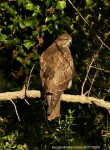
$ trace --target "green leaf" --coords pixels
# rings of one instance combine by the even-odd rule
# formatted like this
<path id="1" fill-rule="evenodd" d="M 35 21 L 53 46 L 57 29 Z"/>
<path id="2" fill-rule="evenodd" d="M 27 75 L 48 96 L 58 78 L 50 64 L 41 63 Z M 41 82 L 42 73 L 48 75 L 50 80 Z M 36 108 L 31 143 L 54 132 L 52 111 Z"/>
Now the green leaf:
<path id="1" fill-rule="evenodd" d="M 59 21 L 55 21 L 55 29 L 58 30 Z"/>
<path id="2" fill-rule="evenodd" d="M 18 137 L 18 130 L 16 128 L 15 133 Z"/>
<path id="3" fill-rule="evenodd" d="M 102 16 L 99 12 L 98 20 L 99 22 Z"/>
<path id="4" fill-rule="evenodd" d="M 53 25 L 51 24 L 48 25 L 48 30 L 50 33 L 51 35 L 53 33 L 54 29 L 53 30 Z"/>
<path id="5" fill-rule="evenodd" d="M 37 17 L 38 13 L 36 12 L 35 11 L 32 15 L 32 17 Z"/>
<path id="6" fill-rule="evenodd" d="M 21 4 L 24 4 L 24 0 L 18 0 L 18 5 L 21 6 Z"/>
<path id="7" fill-rule="evenodd" d="M 13 30 L 17 29 L 15 30 L 19 31 L 18 24 L 19 24 L 19 20 L 17 18 L 16 22 L 13 23 Z"/>
<path id="8" fill-rule="evenodd" d="M 53 13 L 52 18 L 53 20 L 57 20 L 58 19 L 58 15 L 54 14 Z"/>
<path id="9" fill-rule="evenodd" d="M 48 15 L 45 19 L 45 22 L 47 22 L 51 20 L 53 18 L 49 16 Z"/>
<path id="10" fill-rule="evenodd" d="M 78 21 L 80 17 L 79 16 L 78 14 L 76 17 L 76 21 Z"/>
<path id="11" fill-rule="evenodd" d="M 1 6 L 4 7 L 2 6 L 6 7 L 6 4 L 8 7 L 7 2 L 4 2 L 0 4 L 0 6 Z"/>
<path id="12" fill-rule="evenodd" d="M 10 19 L 11 21 L 16 22 L 18 20 L 17 16 L 11 16 Z"/>
<path id="13" fill-rule="evenodd" d="M 13 45 L 16 45 L 20 43 L 20 39 L 14 38 L 12 42 Z"/>
<path id="14" fill-rule="evenodd" d="M 3 143 L 0 143 L 0 149 L 4 148 L 3 147 Z"/>
<path id="15" fill-rule="evenodd" d="M 38 35 L 40 33 L 37 31 L 32 31 L 32 34 L 35 39 Z"/>
<path id="16" fill-rule="evenodd" d="M 20 143 L 17 147 L 19 149 L 21 149 L 23 147 Z"/>
<path id="17" fill-rule="evenodd" d="M 45 31 L 47 26 L 46 25 L 42 25 L 40 31 L 41 29 L 41 32 Z"/>
<path id="18" fill-rule="evenodd" d="M 14 16 L 12 17 L 16 16 L 17 13 L 14 9 L 10 8 L 10 12 L 11 16 Z"/>
<path id="19" fill-rule="evenodd" d="M 21 72 L 23 72 L 23 74 L 28 74 L 29 72 L 29 68 L 27 68 Z M 20 137 L 21 136 L 22 138 L 23 134 L 24 133 L 20 133 L 19 136 Z"/>
<path id="20" fill-rule="evenodd" d="M 8 135 L 8 141 L 12 140 L 11 139 L 11 135 Z"/>
<path id="21" fill-rule="evenodd" d="M 40 59 L 40 55 L 36 52 L 33 52 L 33 60 L 35 60 Z"/>
<path id="22" fill-rule="evenodd" d="M 35 27 L 39 26 L 37 25 L 42 21 L 38 19 L 34 19 L 33 22 L 33 26 Z"/>
<path id="23" fill-rule="evenodd" d="M 37 5 L 35 9 L 33 14 L 32 15 L 32 16 L 36 16 L 36 14 L 39 15 L 37 14 L 42 14 L 41 10 L 39 5 Z"/>
<path id="24" fill-rule="evenodd" d="M 28 65 L 32 64 L 31 63 L 31 60 L 30 59 L 25 63 Z"/>
<path id="25" fill-rule="evenodd" d="M 72 139 L 68 139 L 69 142 L 74 142 L 74 138 L 70 138 Z"/>
<path id="26" fill-rule="evenodd" d="M 92 0 L 86 0 L 86 5 L 92 5 Z"/>
<path id="27" fill-rule="evenodd" d="M 21 20 L 19 21 L 19 25 L 21 28 L 25 28 L 26 26 L 24 24 L 24 20 Z"/>
<path id="28" fill-rule="evenodd" d="M 26 4 L 26 9 L 29 9 L 30 11 L 34 10 L 34 4 Z"/>
<path id="29" fill-rule="evenodd" d="M 56 8 L 60 10 L 64 9 L 65 7 L 66 9 L 66 1 L 58 1 L 57 4 Z"/>
<path id="30" fill-rule="evenodd" d="M 3 122 L 3 119 L 1 117 L 0 120 L 0 126 Z"/>
<path id="31" fill-rule="evenodd" d="M 20 57 L 16 57 L 16 60 L 22 63 L 23 63 L 24 59 Z"/>
<path id="32" fill-rule="evenodd" d="M 13 23 L 12 25 L 8 25 L 8 27 L 12 32 L 13 28 Z"/>
<path id="33" fill-rule="evenodd" d="M 23 148 L 27 150 L 28 148 L 28 146 L 27 145 L 23 145 Z"/>
<path id="34" fill-rule="evenodd" d="M 5 45 L 9 45 L 7 46 L 12 45 L 12 40 L 5 40 Z"/>
<path id="35" fill-rule="evenodd" d="M 45 3 L 45 4 L 48 8 L 51 2 L 51 0 L 46 0 Z"/>
<path id="36" fill-rule="evenodd" d="M 22 46 L 19 47 L 19 52 L 18 50 L 19 54 L 20 54 L 24 56 L 26 56 L 26 52 L 22 49 Z"/>
<path id="37" fill-rule="evenodd" d="M 3 41 L 8 38 L 6 35 L 2 34 L 0 36 L 0 41 Z"/>
<path id="38" fill-rule="evenodd" d="M 30 41 L 26 39 L 24 41 L 25 43 Z"/>
<path id="39" fill-rule="evenodd" d="M 15 144 L 10 148 L 16 148 L 16 144 Z"/>
<path id="40" fill-rule="evenodd" d="M 4 28 L 0 28 L 0 34 L 1 32 L 3 29 Z"/>
<path id="41" fill-rule="evenodd" d="M 4 136 L 3 139 L 6 140 L 8 139 L 8 136 Z"/>
<path id="42" fill-rule="evenodd" d="M 24 25 L 27 26 L 27 27 L 32 25 L 33 24 L 33 20 L 24 20 Z"/>
<path id="43" fill-rule="evenodd" d="M 9 146 L 10 145 L 7 141 L 6 144 L 6 146 Z"/>
<path id="44" fill-rule="evenodd" d="M 30 47 L 34 45 L 35 45 L 36 42 L 34 41 L 29 41 L 23 44 L 23 45 L 29 50 Z"/>

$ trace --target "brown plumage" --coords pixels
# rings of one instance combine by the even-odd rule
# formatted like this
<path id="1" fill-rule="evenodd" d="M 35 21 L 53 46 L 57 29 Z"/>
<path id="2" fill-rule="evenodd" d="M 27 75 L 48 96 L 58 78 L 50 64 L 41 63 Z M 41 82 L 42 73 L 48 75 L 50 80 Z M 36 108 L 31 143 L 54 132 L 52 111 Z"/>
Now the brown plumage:
<path id="1" fill-rule="evenodd" d="M 54 43 L 43 52 L 41 56 L 40 63 L 41 67 L 40 74 L 42 85 L 43 91 L 45 94 L 45 99 L 47 103 L 47 119 L 50 120 L 51 120 L 60 115 L 60 99 L 61 95 L 65 89 L 70 88 L 72 84 L 72 80 L 75 73 L 75 68 L 72 56 L 71 57 L 71 53 L 69 49 L 71 42 L 72 44 L 72 39 L 70 35 L 66 34 L 63 34 L 57 38 Z"/>

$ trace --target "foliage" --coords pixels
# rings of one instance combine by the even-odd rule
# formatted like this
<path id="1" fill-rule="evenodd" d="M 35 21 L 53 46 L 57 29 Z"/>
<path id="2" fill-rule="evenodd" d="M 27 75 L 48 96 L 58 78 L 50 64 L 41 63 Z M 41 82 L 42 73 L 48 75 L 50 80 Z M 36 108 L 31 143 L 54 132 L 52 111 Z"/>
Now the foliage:
<path id="1" fill-rule="evenodd" d="M 71 35 L 73 39 L 73 44 L 71 47 L 71 52 L 73 56 L 76 68 L 77 75 L 74 77 L 73 86 L 70 91 L 65 92 L 76 95 L 81 93 L 81 86 L 83 82 L 89 65 L 94 54 L 96 54 L 101 44 L 95 35 L 95 32 L 103 41 L 107 36 L 109 29 L 109 19 L 110 3 L 106 0 L 97 0 L 93 1 L 89 0 L 71 0 L 83 17 L 89 21 L 91 28 L 87 26 L 87 25 L 71 5 L 68 0 L 20 0 L 16 1 L 6 2 L 0 4 L 0 70 L 0 92 L 13 91 L 20 90 L 27 81 L 29 76 L 29 72 L 34 63 L 36 66 L 33 71 L 29 88 L 34 89 L 41 90 L 41 86 L 39 74 L 40 67 L 39 62 L 40 55 L 61 33 L 67 33 Z M 95 145 L 99 145 L 106 149 L 109 145 L 107 134 L 100 136 L 109 131 L 109 124 L 106 128 L 106 117 L 107 111 L 92 105 L 83 105 L 75 103 L 73 104 L 69 104 L 62 102 L 61 111 L 61 121 L 59 125 L 58 118 L 48 123 L 45 118 L 45 112 L 43 109 L 43 104 L 42 100 L 36 99 L 28 99 L 31 105 L 27 106 L 24 101 L 18 100 L 15 101 L 22 121 L 17 121 L 13 106 L 8 102 L 0 102 L 0 112 L 1 118 L 5 118 L 0 125 L 0 134 L 2 135 L 0 139 L 2 144 L 1 146 L 8 149 L 14 146 L 20 149 L 39 149 L 49 149 L 53 145 Z M 109 74 L 110 56 L 109 50 L 103 46 L 99 53 L 97 58 L 91 66 L 104 69 L 99 71 L 89 95 L 95 97 L 102 98 L 108 101 L 110 100 L 109 88 L 110 80 Z M 96 71 L 96 68 L 91 68 L 88 79 L 84 88 L 84 93 L 89 89 L 92 80 Z M 75 109 L 73 116 L 69 111 L 70 116 L 67 116 L 69 109 Z M 105 42 L 110 48 L 109 39 L 109 35 Z M 102 118 L 97 121 L 97 119 L 101 114 Z M 70 124 L 73 124 L 77 124 L 70 127 Z M 54 134 L 58 138 L 55 140 Z M 61 129 L 57 128 L 61 125 Z M 57 139 L 61 139 L 59 143 Z M 64 119 L 66 114 L 66 120 Z"/>
<path id="2" fill-rule="evenodd" d="M 1 129 L 0 134 L 1 135 L 2 135 L 0 138 L 0 149 L 5 149 L 9 150 L 12 149 L 16 149 L 17 147 L 18 150 L 23 149 L 27 149 L 28 148 L 26 144 L 22 145 L 20 144 L 16 144 L 17 142 L 18 136 L 20 139 L 20 135 L 22 137 L 22 133 L 21 135 L 18 134 L 18 130 L 15 130 L 15 132 L 11 131 L 13 132 L 9 135 L 6 135 L 4 130 Z M 6 122 L 5 118 L 4 120 L 1 118 L 0 119 L 0 127 L 4 122 L 5 119 Z"/>

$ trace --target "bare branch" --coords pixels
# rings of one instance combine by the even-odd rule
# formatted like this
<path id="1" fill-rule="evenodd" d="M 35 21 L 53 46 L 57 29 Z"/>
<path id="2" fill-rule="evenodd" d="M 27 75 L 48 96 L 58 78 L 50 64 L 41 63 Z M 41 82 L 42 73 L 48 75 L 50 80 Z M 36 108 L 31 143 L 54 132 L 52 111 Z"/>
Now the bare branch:
<path id="1" fill-rule="evenodd" d="M 4 47 L 0 47 L 0 51 L 1 50 L 7 47 L 8 46 L 2 46 Z"/>
<path id="2" fill-rule="evenodd" d="M 30 72 L 29 78 L 27 84 L 27 91 L 28 89 L 30 80 L 33 69 L 35 65 L 34 63 L 33 66 Z"/>
<path id="3" fill-rule="evenodd" d="M 24 85 L 23 89 L 25 90 L 25 96 L 26 96 L 26 92 L 28 90 L 29 86 L 29 84 L 32 72 L 35 65 L 34 63 L 33 66 L 30 72 L 29 78 L 27 84 L 27 89 L 26 91 L 26 86 Z M 26 97 L 24 99 L 27 104 L 30 105 L 30 104 L 26 99 Z"/>
<path id="4" fill-rule="evenodd" d="M 79 15 L 90 28 L 92 30 L 93 30 L 90 25 L 88 21 L 85 19 L 77 9 L 70 0 L 68 0 L 68 1 L 76 11 Z M 95 34 L 95 35 L 106 48 L 110 50 L 110 49 L 101 39 L 97 34 L 93 31 Z"/>
<path id="5" fill-rule="evenodd" d="M 84 23 L 85 21 L 87 25 L 91 28 L 90 24 L 89 23 L 81 14 L 73 4 L 70 0 L 68 0 L 69 2 L 79 15 L 84 21 Z"/>
<path id="6" fill-rule="evenodd" d="M 91 90 L 96 77 L 99 71 L 100 70 L 97 70 L 92 81 L 89 89 L 84 95 L 88 94 L 89 97 L 89 95 Z"/>
<path id="7" fill-rule="evenodd" d="M 81 95 L 83 95 L 84 87 L 85 84 L 88 77 L 89 72 L 91 67 L 93 63 L 97 57 L 97 55 L 98 54 L 94 55 L 90 64 L 88 68 L 86 76 L 82 85 L 82 88 Z"/>
<path id="8" fill-rule="evenodd" d="M 30 105 L 30 103 L 25 99 L 27 98 L 24 99 L 27 104 Z"/>
<path id="9" fill-rule="evenodd" d="M 14 106 L 15 107 L 15 111 L 18 119 L 20 122 L 20 117 L 18 113 L 17 108 L 14 102 L 10 99 L 10 100 Z"/>
<path id="10" fill-rule="evenodd" d="M 107 70 L 100 68 L 92 66 L 90 67 L 98 70 L 103 71 L 107 73 L 110 73 L 110 71 L 108 70 Z"/>
<path id="11" fill-rule="evenodd" d="M 78 74 L 76 72 L 76 75 L 80 82 L 82 82 Z"/>
<path id="12" fill-rule="evenodd" d="M 61 99 L 62 101 L 71 102 L 75 102 L 84 103 L 82 104 L 86 103 L 90 104 L 94 104 L 98 106 L 102 107 L 108 110 L 109 112 L 110 108 L 110 102 L 104 101 L 103 99 L 99 99 L 94 97 L 89 97 L 82 95 L 76 95 L 62 94 Z"/>
<path id="13" fill-rule="evenodd" d="M 82 95 L 76 95 L 62 94 L 61 99 L 62 101 L 71 102 L 77 102 L 85 104 L 84 103 L 92 104 L 96 104 L 96 105 L 104 108 L 108 110 L 109 112 L 110 108 L 110 102 L 105 101 L 102 99 L 95 98 L 93 97 L 89 97 Z M 25 98 L 25 93 L 24 88 L 23 90 L 14 92 L 10 92 L 2 93 L 0 95 L 0 101 L 4 101 L 12 99 L 14 100 L 15 99 L 19 99 L 17 98 L 22 99 L 24 99 Z M 27 90 L 26 93 L 27 95 L 26 96 L 29 98 L 34 98 L 38 97 L 36 98 L 41 98 L 41 92 L 37 90 Z"/>
<path id="14" fill-rule="evenodd" d="M 90 64 L 88 68 L 86 76 L 82 85 L 82 89 L 81 93 L 83 96 L 84 86 L 88 77 L 89 71 L 90 73 L 90 68 L 91 68 L 93 63 L 98 57 L 98 55 L 103 45 L 103 43 L 102 43 L 97 53 L 95 54 L 94 55 Z M 109 31 L 108 34 L 104 41 L 107 39 L 110 33 Z"/>

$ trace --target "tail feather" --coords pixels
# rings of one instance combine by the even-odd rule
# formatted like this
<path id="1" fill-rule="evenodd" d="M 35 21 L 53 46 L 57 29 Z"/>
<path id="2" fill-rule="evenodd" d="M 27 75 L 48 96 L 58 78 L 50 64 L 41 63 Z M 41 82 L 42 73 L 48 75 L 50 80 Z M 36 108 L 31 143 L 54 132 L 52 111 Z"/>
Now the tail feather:
<path id="1" fill-rule="evenodd" d="M 46 93 L 45 98 L 47 102 L 47 119 L 50 120 L 51 120 L 60 115 L 60 99 L 62 92 L 61 90 L 60 92 L 52 93 Z"/>
<path id="2" fill-rule="evenodd" d="M 52 120 L 58 116 L 60 115 L 60 100 L 59 98 L 58 102 L 55 107 L 53 111 L 48 115 L 47 114 L 47 119 L 51 121 Z"/>

